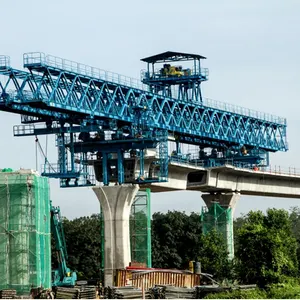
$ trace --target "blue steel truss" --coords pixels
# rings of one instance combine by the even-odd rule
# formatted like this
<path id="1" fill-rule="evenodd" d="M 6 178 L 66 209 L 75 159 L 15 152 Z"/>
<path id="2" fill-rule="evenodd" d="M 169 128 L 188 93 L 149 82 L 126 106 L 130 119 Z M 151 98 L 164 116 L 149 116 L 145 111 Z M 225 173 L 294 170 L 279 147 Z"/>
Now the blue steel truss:
<path id="1" fill-rule="evenodd" d="M 34 129 L 28 133 L 28 127 L 22 127 L 17 135 L 59 134 L 60 140 L 67 133 L 68 142 L 63 141 L 59 147 L 59 170 L 55 170 L 56 177 L 65 179 L 69 177 L 78 179 L 79 172 L 87 176 L 88 172 L 88 160 L 86 156 L 89 151 L 102 151 L 98 144 L 81 153 L 80 170 L 75 172 L 74 161 L 74 133 L 94 131 L 99 133 L 110 130 L 117 132 L 111 142 L 116 139 L 119 145 L 126 143 L 128 149 L 133 148 L 133 142 L 124 141 L 124 133 L 128 132 L 133 137 L 139 134 L 151 138 L 152 133 L 154 143 L 152 147 L 159 147 L 160 169 L 162 174 L 156 180 L 161 181 L 166 181 L 168 158 L 166 138 L 158 140 L 158 136 L 172 134 L 178 142 L 197 145 L 201 148 L 213 147 L 224 153 L 225 150 L 238 150 L 244 147 L 248 152 L 255 151 L 271 152 L 287 150 L 286 133 L 286 119 L 210 100 L 204 99 L 200 103 L 198 99 L 182 97 L 172 98 L 161 89 L 157 93 L 150 87 L 130 78 L 48 55 L 41 53 L 26 53 L 24 57 L 24 66 L 28 71 L 13 69 L 10 65 L 9 57 L 0 56 L 0 74 L 6 75 L 7 80 L 0 81 L 0 110 L 21 114 L 23 123 L 28 125 L 42 122 L 46 124 L 40 131 Z M 123 155 L 116 147 L 113 152 L 118 154 L 118 161 L 119 183 L 123 181 L 122 173 Z M 101 159 L 108 161 L 109 150 L 104 150 L 105 154 Z M 143 157 L 143 146 L 137 146 L 140 157 Z M 200 74 L 198 80 L 203 81 L 207 79 Z M 104 174 L 106 167 L 103 167 L 103 179 L 108 176 Z M 67 158 L 69 151 L 72 158 Z M 71 160 L 71 168 L 67 167 Z M 50 170 L 47 174 L 52 176 Z M 119 130 L 122 134 L 118 137 Z"/>

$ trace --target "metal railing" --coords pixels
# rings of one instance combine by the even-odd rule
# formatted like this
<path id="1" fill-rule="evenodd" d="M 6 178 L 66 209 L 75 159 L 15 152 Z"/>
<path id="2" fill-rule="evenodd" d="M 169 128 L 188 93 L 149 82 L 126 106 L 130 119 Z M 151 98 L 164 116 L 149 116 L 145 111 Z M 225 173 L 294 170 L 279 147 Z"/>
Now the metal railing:
<path id="1" fill-rule="evenodd" d="M 27 124 L 25 125 L 14 125 L 13 128 L 13 132 L 14 136 L 20 136 L 29 135 L 33 135 L 34 133 L 35 128 L 34 124 Z"/>
<path id="2" fill-rule="evenodd" d="M 276 165 L 272 165 L 265 167 L 259 167 L 261 166 L 255 167 L 247 167 L 246 164 L 242 165 L 242 164 L 231 159 L 227 159 L 229 160 L 226 160 L 224 166 L 231 166 L 238 169 L 244 170 L 248 170 L 266 173 L 267 174 L 295 176 L 299 176 L 300 178 L 300 168 L 292 167 L 284 167 Z M 199 167 L 204 167 L 205 165 L 205 161 L 203 160 L 195 159 L 189 160 L 186 158 L 181 158 L 176 156 L 173 156 L 169 157 L 169 162 L 179 163 L 179 164 L 192 166 Z"/>
<path id="3" fill-rule="evenodd" d="M 197 167 L 204 167 L 204 161 L 199 159 L 195 159 L 189 160 L 189 158 L 182 157 L 176 156 L 170 156 L 169 158 L 169 162 L 171 162 L 183 165 L 187 165 Z"/>
<path id="4" fill-rule="evenodd" d="M 242 169 L 246 169 L 271 174 L 285 175 L 294 176 L 300 176 L 300 168 L 292 167 L 286 167 L 275 165 L 271 165 L 267 167 L 248 168 L 239 168 Z"/>
<path id="5" fill-rule="evenodd" d="M 141 83 L 140 80 L 112 72 L 93 67 L 83 64 L 75 62 L 70 60 L 64 59 L 50 55 L 45 55 L 44 53 L 36 52 L 30 53 L 24 53 L 23 58 L 24 67 L 35 65 L 47 66 L 86 76 L 119 84 L 143 90 L 148 91 L 149 89 L 147 85 Z"/>
<path id="6" fill-rule="evenodd" d="M 141 80 L 160 79 L 164 79 L 183 78 L 187 78 L 191 76 L 201 76 L 207 80 L 209 73 L 209 72 L 208 68 L 201 68 L 200 71 L 198 67 L 197 69 L 192 68 L 191 69 L 187 69 L 179 71 L 173 74 L 174 73 L 163 73 L 161 69 L 158 69 L 153 72 L 149 72 L 145 70 L 141 70 Z"/>
<path id="7" fill-rule="evenodd" d="M 286 125 L 286 118 L 284 118 L 266 113 L 246 108 L 236 105 L 223 102 L 207 98 L 203 98 L 203 105 L 209 107 L 238 114 L 255 118 L 260 119 L 271 122 L 277 123 L 282 125 Z"/>
<path id="8" fill-rule="evenodd" d="M 149 86 L 141 83 L 138 79 L 103 70 L 69 60 L 38 52 L 32 52 L 23 54 L 23 62 L 25 67 L 36 65 L 47 66 L 91 77 L 98 79 L 115 83 L 149 92 Z M 281 117 L 246 108 L 240 106 L 219 101 L 207 98 L 204 98 L 202 104 L 207 107 L 217 109 L 247 116 L 271 122 L 277 123 L 282 125 L 286 125 L 286 119 Z M 174 100 L 177 94 L 176 90 L 172 88 Z M 196 103 L 199 104 L 198 100 Z"/>
<path id="9" fill-rule="evenodd" d="M 43 163 L 41 167 L 42 173 L 51 174 L 62 174 L 62 169 L 65 168 L 65 173 L 64 171 L 63 175 L 69 174 L 73 175 L 76 173 L 81 173 L 82 175 L 82 166 L 79 164 L 74 163 L 74 170 L 72 173 L 71 169 L 71 165 L 69 162 L 67 165 L 63 165 L 58 163 L 52 163 L 48 162 L 44 164 Z"/>
<path id="10" fill-rule="evenodd" d="M 1 55 L 0 56 L 0 68 L 5 69 L 10 68 L 10 58 L 9 56 Z"/>

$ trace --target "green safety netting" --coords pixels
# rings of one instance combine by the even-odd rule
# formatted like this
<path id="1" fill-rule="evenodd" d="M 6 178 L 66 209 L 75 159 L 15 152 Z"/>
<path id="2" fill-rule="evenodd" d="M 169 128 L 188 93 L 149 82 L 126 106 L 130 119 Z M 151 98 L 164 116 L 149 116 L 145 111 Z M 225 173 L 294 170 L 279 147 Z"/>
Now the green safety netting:
<path id="1" fill-rule="evenodd" d="M 50 213 L 49 186 L 48 179 L 40 176 L 29 170 L 22 170 L 10 173 L 9 169 L 5 169 L 5 171 L 0 173 L 0 289 L 15 289 L 19 293 L 28 293 L 31 288 L 40 287 L 51 288 L 51 248 Z"/>
<path id="2" fill-rule="evenodd" d="M 215 202 L 208 208 L 203 206 L 201 216 L 203 234 L 206 234 L 212 230 L 215 230 L 221 234 L 224 238 L 227 244 L 228 254 L 229 258 L 232 259 L 234 255 L 233 227 L 232 210 L 231 208 L 225 208 L 219 205 L 219 203 Z"/>
<path id="3" fill-rule="evenodd" d="M 130 223 L 130 234 L 131 256 L 131 261 L 134 263 L 139 263 L 144 265 L 150 268 L 152 264 L 151 259 L 151 222 L 150 199 L 150 189 L 146 189 L 146 191 L 139 191 L 136 196 L 131 208 Z"/>
<path id="4" fill-rule="evenodd" d="M 130 233 L 131 255 L 131 261 L 135 263 L 139 263 L 145 265 L 149 268 L 153 267 L 152 266 L 151 255 L 151 208 L 150 189 L 146 189 L 145 191 L 139 191 L 136 196 L 131 208 L 130 221 Z M 102 210 L 100 215 L 101 229 L 101 269 L 103 273 L 104 267 L 104 222 Z"/>

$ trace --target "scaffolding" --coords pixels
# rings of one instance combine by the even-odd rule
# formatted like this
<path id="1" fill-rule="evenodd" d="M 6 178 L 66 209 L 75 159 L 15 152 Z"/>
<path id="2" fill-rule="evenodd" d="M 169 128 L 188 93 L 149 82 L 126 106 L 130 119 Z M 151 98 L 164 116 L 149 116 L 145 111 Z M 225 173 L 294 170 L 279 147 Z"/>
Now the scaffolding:
<path id="1" fill-rule="evenodd" d="M 51 246 L 50 213 L 49 187 L 48 178 L 41 177 L 33 171 L 29 170 L 22 170 L 14 172 L 10 169 L 5 169 L 0 171 L 0 290 L 5 289 L 16 289 L 18 294 L 29 293 L 31 288 L 41 287 L 46 288 L 51 288 Z"/>
<path id="2" fill-rule="evenodd" d="M 132 264 L 139 264 L 146 267 L 150 268 L 152 267 L 151 254 L 151 221 L 150 194 L 150 189 L 146 189 L 145 191 L 139 191 L 136 196 L 133 204 L 131 208 L 130 223 L 130 234 L 131 256 L 131 260 Z"/>
<path id="3" fill-rule="evenodd" d="M 218 202 L 213 202 L 209 208 L 205 207 L 202 207 L 201 219 L 202 225 L 202 231 L 204 235 L 214 230 L 221 234 L 225 241 L 227 246 L 228 255 L 229 259 L 233 259 L 234 255 L 233 227 L 232 210 L 231 208 L 225 208 L 221 206 Z"/>

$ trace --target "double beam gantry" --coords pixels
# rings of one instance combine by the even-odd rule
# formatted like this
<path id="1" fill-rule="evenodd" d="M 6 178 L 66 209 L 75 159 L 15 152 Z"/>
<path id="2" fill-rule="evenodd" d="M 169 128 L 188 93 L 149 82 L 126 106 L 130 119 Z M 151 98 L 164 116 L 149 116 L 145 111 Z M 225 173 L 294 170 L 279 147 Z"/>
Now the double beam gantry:
<path id="1" fill-rule="evenodd" d="M 141 81 L 67 60 L 40 53 L 26 53 L 23 57 L 25 71 L 11 68 L 10 57 L 0 55 L 0 75 L 5 75 L 0 81 L 0 110 L 20 114 L 22 124 L 14 126 L 14 136 L 33 136 L 55 134 L 58 151 L 58 163 L 50 163 L 46 157 L 41 175 L 60 179 L 61 187 L 95 186 L 97 180 L 103 185 L 93 188 L 101 204 L 105 221 L 105 241 L 106 285 L 112 284 L 114 269 L 125 267 L 130 262 L 129 239 L 129 210 L 138 188 L 150 186 L 153 191 L 188 189 L 197 189 L 199 183 L 210 174 L 211 168 L 224 166 L 230 161 L 233 166 L 247 168 L 267 167 L 269 160 L 269 152 L 287 151 L 286 132 L 286 119 L 203 98 L 200 85 L 208 79 L 208 70 L 202 67 L 203 55 L 167 51 L 141 60 L 147 64 L 147 68 L 141 72 Z M 239 194 L 238 190 L 224 188 L 216 192 L 208 189 L 204 191 L 214 195 L 213 200 L 225 201 L 230 193 Z M 194 153 L 187 153 L 185 145 L 193 145 Z"/>

